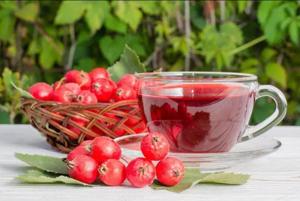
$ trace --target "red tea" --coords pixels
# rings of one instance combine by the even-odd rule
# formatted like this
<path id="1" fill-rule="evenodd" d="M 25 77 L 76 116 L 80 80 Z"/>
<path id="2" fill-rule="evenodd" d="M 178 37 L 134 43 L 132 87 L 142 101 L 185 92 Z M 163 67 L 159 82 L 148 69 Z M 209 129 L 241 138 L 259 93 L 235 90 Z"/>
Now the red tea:
<path id="1" fill-rule="evenodd" d="M 158 131 L 166 135 L 170 142 L 172 151 L 183 152 L 202 152 L 206 153 L 217 152 L 227 152 L 236 143 L 245 130 L 251 115 L 255 99 L 255 92 L 247 86 L 242 84 L 196 83 L 194 84 L 171 84 L 155 87 L 148 87 L 140 90 L 139 99 L 139 103 L 144 115 L 145 120 L 148 122 L 148 127 L 150 131 Z"/>

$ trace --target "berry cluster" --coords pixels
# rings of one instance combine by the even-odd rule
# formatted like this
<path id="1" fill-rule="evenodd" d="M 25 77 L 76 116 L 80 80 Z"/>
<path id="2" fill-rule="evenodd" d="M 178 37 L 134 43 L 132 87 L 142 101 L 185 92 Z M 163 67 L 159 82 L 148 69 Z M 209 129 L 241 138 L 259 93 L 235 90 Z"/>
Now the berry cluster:
<path id="1" fill-rule="evenodd" d="M 95 104 L 99 102 L 116 102 L 124 100 L 128 100 L 137 99 L 137 80 L 135 76 L 131 74 L 125 74 L 118 82 L 114 82 L 105 68 L 99 68 L 94 68 L 91 72 L 87 73 L 83 71 L 76 70 L 72 70 L 66 73 L 62 79 L 54 83 L 52 86 L 43 82 L 36 83 L 31 86 L 28 91 L 35 99 L 43 101 L 54 101 L 60 103 L 78 103 L 84 105 Z M 133 128 L 136 133 L 142 132 L 145 128 L 145 123 L 129 116 L 127 121 L 124 124 Z M 81 116 L 71 117 L 70 120 L 79 126 L 83 127 L 87 125 L 89 121 Z M 69 124 L 65 126 L 79 136 L 82 131 L 78 128 Z M 113 130 L 116 137 L 121 136 L 126 134 L 126 130 L 119 128 Z M 105 113 L 103 115 L 118 121 L 119 119 L 115 114 Z M 99 135 L 103 135 L 103 131 L 96 127 L 92 127 L 91 130 Z M 108 125 L 108 128 L 115 126 L 113 125 Z M 73 135 L 69 137 L 73 139 Z"/>
<path id="2" fill-rule="evenodd" d="M 66 73 L 61 80 L 56 82 L 51 87 L 48 83 L 40 82 L 36 83 L 29 88 L 29 91 L 33 97 L 39 100 L 50 101 L 54 101 L 64 103 L 68 103 L 75 102 L 83 104 L 94 104 L 98 102 L 112 102 L 137 98 L 136 89 L 137 81 L 135 76 L 130 74 L 125 75 L 116 83 L 110 79 L 109 73 L 107 72 L 105 68 L 95 68 L 89 73 L 82 71 L 76 70 L 72 70 Z"/>
<path id="3" fill-rule="evenodd" d="M 173 186 L 179 183 L 182 179 L 184 175 L 184 167 L 181 161 L 172 157 L 166 157 L 169 151 L 169 145 L 167 140 L 163 135 L 156 133 L 150 133 L 142 139 L 140 148 L 145 157 L 146 158 L 140 157 L 130 161 L 127 167 L 119 160 L 121 156 L 121 150 L 119 145 L 109 137 L 98 137 L 93 140 L 84 141 L 81 144 L 68 154 L 67 158 L 67 162 L 69 169 L 69 176 L 80 181 L 87 183 L 93 183 L 97 181 L 97 179 L 103 183 L 110 186 L 117 186 L 122 184 L 126 179 L 135 187 L 143 187 L 152 184 L 156 176 L 157 180 L 161 183 L 167 186 Z M 159 161 L 155 167 L 151 161 Z"/>

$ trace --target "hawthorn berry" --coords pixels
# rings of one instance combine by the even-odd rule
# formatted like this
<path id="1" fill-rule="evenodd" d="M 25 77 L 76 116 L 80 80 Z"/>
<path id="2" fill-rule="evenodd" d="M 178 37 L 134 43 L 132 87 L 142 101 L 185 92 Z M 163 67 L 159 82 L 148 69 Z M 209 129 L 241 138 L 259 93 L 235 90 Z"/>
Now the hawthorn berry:
<path id="1" fill-rule="evenodd" d="M 143 154 L 147 159 L 152 160 L 161 160 L 166 157 L 166 156 L 168 153 L 170 148 L 168 140 L 161 134 L 157 132 L 154 132 L 150 133 L 144 137 L 143 138 L 141 142 L 141 146 L 140 147 Z"/>
<path id="2" fill-rule="evenodd" d="M 119 86 L 124 86 L 124 85 L 129 87 L 135 90 L 137 86 L 137 80 L 136 76 L 135 76 L 131 74 L 125 74 L 125 76 L 124 74 L 120 80 L 119 80 L 117 84 L 119 88 Z"/>
<path id="3" fill-rule="evenodd" d="M 136 99 L 137 97 L 136 91 L 132 88 L 128 87 L 130 86 L 123 85 L 125 86 L 121 86 L 117 88 L 113 99 L 116 101 L 128 100 L 132 99 Z"/>
<path id="4" fill-rule="evenodd" d="M 156 175 L 159 182 L 167 186 L 173 186 L 179 183 L 183 178 L 185 169 L 183 163 L 179 159 L 172 157 L 167 157 L 159 162 L 156 167 Z"/>
<path id="5" fill-rule="evenodd" d="M 92 83 L 91 89 L 91 93 L 92 91 L 96 96 L 99 102 L 106 102 L 110 101 L 112 97 L 115 92 L 116 88 L 116 85 L 112 80 L 103 78 L 100 78 L 96 80 Z"/>
<path id="6" fill-rule="evenodd" d="M 64 84 L 53 92 L 53 100 L 59 102 L 66 103 L 70 103 L 75 101 L 77 97 L 80 92 L 80 87 L 78 84 L 74 83 L 67 83 L 65 84 Z"/>
<path id="7" fill-rule="evenodd" d="M 68 83 L 77 83 L 80 87 L 82 89 L 90 89 L 91 84 L 91 80 L 88 73 L 87 73 L 83 71 L 76 70 L 72 70 L 68 72 L 67 72 L 64 77 L 65 77 L 65 81 Z"/>
<path id="8" fill-rule="evenodd" d="M 114 159 L 108 159 L 102 163 L 98 169 L 100 181 L 107 185 L 112 186 L 118 186 L 122 184 L 126 178 L 126 168 L 124 164 L 118 160 Z"/>
<path id="9" fill-rule="evenodd" d="M 76 102 L 80 103 L 84 105 L 91 104 L 96 104 L 97 102 L 97 98 L 94 93 L 93 93 L 88 90 L 82 90 L 78 95 L 76 99 Z"/>
<path id="10" fill-rule="evenodd" d="M 102 67 L 97 67 L 99 68 L 94 68 L 89 74 L 91 81 L 93 82 L 100 78 L 110 79 L 108 78 L 110 78 L 109 74 L 106 69 Z"/>
<path id="11" fill-rule="evenodd" d="M 72 160 L 67 162 L 68 168 L 68 173 L 71 178 L 78 180 L 85 183 L 90 184 L 95 182 L 98 176 L 98 170 L 97 172 L 98 165 L 97 163 L 92 157 L 84 155 L 78 155 Z"/>
<path id="12" fill-rule="evenodd" d="M 79 145 L 70 152 L 68 153 L 67 158 L 68 161 L 72 161 L 76 156 L 81 155 L 89 155 L 90 151 L 89 149 L 89 145 Z"/>
<path id="13" fill-rule="evenodd" d="M 90 156 L 92 157 L 100 164 L 105 161 L 109 159 L 120 159 L 121 155 L 121 149 L 120 147 L 115 141 L 108 137 L 104 136 L 99 136 L 101 137 L 96 137 L 93 141 L 91 145 L 91 151 Z"/>
<path id="14" fill-rule="evenodd" d="M 52 100 L 53 90 L 53 88 L 49 85 L 47 83 L 41 82 L 39 82 L 34 84 L 28 89 L 29 93 L 36 99 L 41 100 L 48 101 Z"/>
<path id="15" fill-rule="evenodd" d="M 128 181 L 132 184 L 132 186 L 141 188 L 142 187 L 149 185 L 150 185 L 153 183 L 155 176 L 155 168 L 150 160 L 145 159 L 140 157 L 133 160 L 129 163 L 126 169 L 126 173 Z"/>

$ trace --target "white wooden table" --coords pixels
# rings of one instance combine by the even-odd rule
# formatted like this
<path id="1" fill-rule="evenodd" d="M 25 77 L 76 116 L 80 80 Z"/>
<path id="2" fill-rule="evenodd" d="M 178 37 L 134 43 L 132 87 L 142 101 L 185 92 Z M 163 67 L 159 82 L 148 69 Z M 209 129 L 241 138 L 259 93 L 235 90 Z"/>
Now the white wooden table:
<path id="1" fill-rule="evenodd" d="M 240 186 L 200 185 L 179 194 L 166 191 L 159 191 L 148 188 L 139 189 L 127 187 L 81 187 L 62 185 L 35 185 L 23 184 L 13 178 L 23 172 L 24 164 L 13 157 L 15 152 L 43 154 L 58 156 L 62 156 L 62 154 L 56 152 L 47 144 L 42 136 L 30 126 L 26 125 L 0 125 L 0 201 L 31 200 L 29 201 L 40 200 L 44 201 L 51 200 L 62 200 L 66 201 L 73 200 L 122 201 L 146 200 L 161 201 L 173 201 L 177 200 L 184 201 L 208 201 L 212 200 L 235 201 L 242 201 L 246 200 L 253 201 L 261 200 L 266 201 L 284 200 L 285 201 L 300 201 L 300 127 L 275 127 L 265 135 L 273 136 L 281 141 L 283 144 L 279 151 L 253 161 L 237 166 L 227 171 L 236 171 L 251 174 L 251 178 L 247 184 Z"/>

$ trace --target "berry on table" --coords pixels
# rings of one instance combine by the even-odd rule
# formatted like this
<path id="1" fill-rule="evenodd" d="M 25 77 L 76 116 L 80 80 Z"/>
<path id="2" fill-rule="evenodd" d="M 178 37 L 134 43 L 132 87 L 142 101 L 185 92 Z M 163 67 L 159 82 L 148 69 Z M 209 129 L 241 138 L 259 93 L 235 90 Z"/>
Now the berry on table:
<path id="1" fill-rule="evenodd" d="M 144 158 L 136 158 L 129 163 L 126 169 L 126 173 L 128 181 L 132 184 L 132 186 L 141 188 L 142 187 L 149 185 L 150 185 L 153 183 L 155 176 L 155 168 L 152 163 L 152 162 Z"/>
<path id="2" fill-rule="evenodd" d="M 115 141 L 108 137 L 104 136 L 99 136 L 101 137 L 96 137 L 93 141 L 91 145 L 91 151 L 90 156 L 92 157 L 100 164 L 105 161 L 109 159 L 120 159 L 121 155 L 121 149 L 120 147 Z"/>
<path id="3" fill-rule="evenodd" d="M 158 181 L 163 184 L 167 186 L 173 186 L 179 183 L 183 178 L 185 169 L 183 164 L 179 159 L 172 157 L 167 157 L 159 162 L 156 167 L 156 173 Z"/>
<path id="4" fill-rule="evenodd" d="M 71 178 L 78 180 L 85 183 L 90 184 L 95 182 L 98 176 L 98 172 L 97 169 L 98 165 L 96 161 L 91 157 L 84 155 L 78 155 L 72 160 L 67 162 L 68 168 L 69 168 L 68 173 Z"/>
<path id="5" fill-rule="evenodd" d="M 143 138 L 141 142 L 141 147 L 140 147 L 143 154 L 147 159 L 152 160 L 161 160 L 164 158 L 165 158 L 169 151 L 170 147 L 168 140 L 161 134 L 157 132 L 150 132 L 149 134 L 144 137 Z"/>
<path id="6" fill-rule="evenodd" d="M 126 168 L 124 164 L 118 160 L 114 159 L 108 159 L 102 163 L 98 169 L 100 181 L 107 185 L 112 186 L 118 186 L 122 184 L 126 178 Z"/>
<path id="7" fill-rule="evenodd" d="M 69 153 L 67 156 L 67 160 L 70 161 L 72 161 L 76 156 L 81 155 L 89 155 L 90 152 L 89 145 L 79 145 L 70 152 Z"/>

